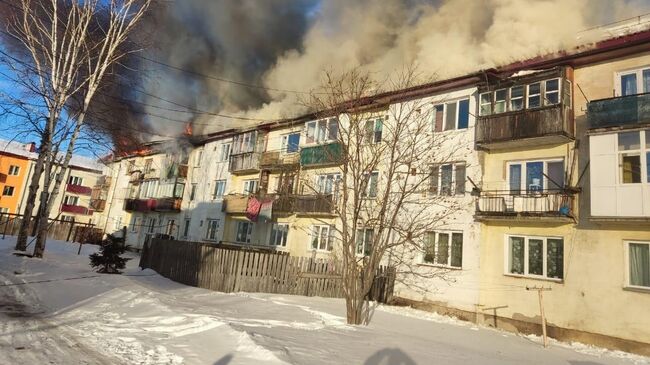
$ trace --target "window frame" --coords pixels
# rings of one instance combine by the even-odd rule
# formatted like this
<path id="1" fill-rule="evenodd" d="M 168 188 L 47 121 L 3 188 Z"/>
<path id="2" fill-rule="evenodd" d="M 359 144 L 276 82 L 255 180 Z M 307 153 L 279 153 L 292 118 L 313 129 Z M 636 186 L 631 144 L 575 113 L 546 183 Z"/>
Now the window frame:
<path id="1" fill-rule="evenodd" d="M 63 205 L 74 206 L 79 206 L 79 197 L 77 196 L 65 194 L 63 200 Z M 73 201 L 74 199 L 74 204 L 70 204 L 72 199 Z"/>
<path id="2" fill-rule="evenodd" d="M 331 117 L 305 122 L 305 145 L 311 145 L 326 144 L 337 140 L 339 132 L 339 124 L 340 122 L 337 117 Z M 332 131 L 336 130 L 336 136 L 332 138 Z M 336 129 L 332 128 L 332 124 L 336 124 Z M 310 132 L 310 127 L 312 127 L 314 131 Z"/>
<path id="3" fill-rule="evenodd" d="M 501 114 L 510 111 L 508 107 L 509 101 L 510 89 L 512 88 L 500 88 L 502 89 L 497 89 L 493 91 L 493 113 L 496 114 Z M 503 111 L 499 112 L 496 111 L 497 106 L 497 102 L 501 102 L 497 100 L 497 94 L 500 92 L 504 92 L 503 107 Z"/>
<path id="4" fill-rule="evenodd" d="M 277 249 L 286 249 L 288 241 L 289 229 L 290 228 L 288 223 L 276 223 L 278 222 L 272 224 L 271 229 L 269 233 L 269 238 L 268 242 L 269 246 L 275 247 Z M 285 231 L 278 229 L 280 227 L 285 227 Z M 279 238 L 280 244 L 277 243 Z M 286 232 L 286 234 L 282 233 Z M 280 234 L 278 237 L 278 233 Z"/>
<path id="5" fill-rule="evenodd" d="M 15 187 L 14 186 L 6 185 L 3 187 L 2 196 L 5 196 L 10 197 L 14 196 L 15 191 Z"/>
<path id="6" fill-rule="evenodd" d="M 543 85 L 545 80 L 538 80 L 540 81 L 532 82 L 526 85 L 526 109 L 536 109 L 540 108 L 544 106 L 543 99 L 543 95 L 544 91 L 542 85 Z M 531 107 L 530 104 L 530 99 L 532 95 L 532 97 L 537 96 L 539 99 L 539 105 Z M 530 89 L 531 85 L 539 84 L 539 92 L 535 94 L 531 94 Z"/>
<path id="7" fill-rule="evenodd" d="M 465 236 L 463 231 L 459 230 L 435 230 L 425 232 L 423 247 L 419 263 L 426 266 L 439 267 L 450 269 L 459 270 L 463 270 L 463 258 L 464 240 Z M 460 258 L 461 266 L 452 266 L 453 242 L 454 233 L 461 236 L 461 254 Z M 437 263 L 439 247 L 439 239 L 440 235 L 448 235 L 447 248 L 447 263 L 445 264 Z M 433 245 L 434 247 L 433 262 L 426 262 L 427 250 L 427 246 L 431 243 L 426 241 L 429 240 L 430 234 L 433 234 L 434 240 Z"/>
<path id="8" fill-rule="evenodd" d="M 20 173 L 20 166 L 15 165 L 11 165 L 9 166 L 8 175 L 11 176 L 18 176 Z"/>
<path id="9" fill-rule="evenodd" d="M 516 277 L 550 281 L 557 282 L 563 282 L 566 275 L 566 241 L 564 237 L 558 236 L 545 236 L 518 234 L 505 234 L 504 249 L 504 276 Z M 558 278 L 548 277 L 548 240 L 562 240 L 562 277 Z M 511 261 L 510 238 L 515 237 L 524 238 L 524 263 L 523 274 L 514 273 L 510 272 Z M 529 273 L 530 266 L 529 261 L 529 242 L 531 239 L 536 240 L 542 240 L 542 275 L 532 274 Z"/>
<path id="10" fill-rule="evenodd" d="M 324 252 L 331 252 L 333 249 L 333 226 L 329 225 L 315 224 L 317 225 L 311 225 L 310 234 L 310 245 L 309 247 L 311 251 Z M 325 242 L 325 249 L 321 248 L 323 245 L 322 239 L 323 235 L 323 230 L 327 229 L 327 242 Z M 318 231 L 316 242 L 314 240 L 314 234 L 316 228 Z M 317 247 L 314 247 L 314 243 L 316 243 Z"/>
<path id="11" fill-rule="evenodd" d="M 375 170 L 364 174 L 364 177 L 367 176 L 366 189 L 362 193 L 362 198 L 371 199 L 377 198 L 379 191 L 379 171 Z M 374 181 L 374 194 L 371 194 L 373 186 L 373 179 Z"/>
<path id="12" fill-rule="evenodd" d="M 643 77 L 643 72 L 646 71 L 650 72 L 650 65 L 647 66 L 614 72 L 615 96 L 620 97 L 637 95 L 650 92 L 650 90 L 644 90 Z M 632 75 L 633 73 L 636 77 L 636 87 L 637 89 L 635 94 L 623 95 L 623 90 L 622 77 L 628 75 Z"/>
<path id="13" fill-rule="evenodd" d="M 506 161 L 506 178 L 505 182 L 507 191 L 512 195 L 523 195 L 530 194 L 534 192 L 545 193 L 558 191 L 562 189 L 562 188 L 550 190 L 548 185 L 552 182 L 544 175 L 548 175 L 548 163 L 561 162 L 563 163 L 563 172 L 566 172 L 567 166 L 563 157 L 555 157 L 553 158 L 539 159 Z M 538 191 L 529 191 L 528 186 L 526 186 L 527 166 L 528 163 L 539 163 L 543 163 L 542 185 L 542 189 Z M 518 165 L 521 167 L 520 186 L 519 194 L 514 194 L 510 184 L 511 172 L 511 165 Z M 563 181 L 563 185 L 566 186 L 567 181 Z M 563 179 L 567 178 L 563 175 Z"/>
<path id="14" fill-rule="evenodd" d="M 229 161 L 232 149 L 232 145 L 231 141 L 226 143 L 222 143 L 221 145 L 219 157 L 219 162 L 227 162 Z"/>
<path id="15" fill-rule="evenodd" d="M 562 101 L 562 79 L 558 77 L 559 78 L 555 78 L 547 79 L 542 81 L 543 89 L 539 90 L 543 93 L 543 101 L 540 107 L 556 105 L 560 104 Z M 557 90 L 551 91 L 549 92 L 547 89 L 547 84 L 551 81 L 557 81 L 557 86 L 558 84 Z M 550 103 L 547 97 L 548 93 L 557 93 L 557 103 Z"/>
<path id="16" fill-rule="evenodd" d="M 451 162 L 435 164 L 431 164 L 429 170 L 429 177 L 427 193 L 431 196 L 444 196 L 446 197 L 463 196 L 467 193 L 466 185 L 467 179 L 467 163 L 463 161 L 454 161 L 456 162 Z M 450 190 L 449 194 L 442 194 L 442 167 L 451 165 L 451 171 Z M 458 166 L 463 166 L 465 171 L 465 179 L 463 185 L 464 188 L 462 192 L 458 192 L 458 181 L 457 170 Z M 433 190 L 433 169 L 437 169 L 436 186 L 435 192 Z"/>
<path id="17" fill-rule="evenodd" d="M 220 226 L 220 220 L 218 219 L 209 218 L 207 219 L 206 220 L 206 233 L 205 240 L 210 241 L 217 241 L 217 234 L 219 230 Z"/>
<path id="18" fill-rule="evenodd" d="M 281 137 L 281 145 L 280 154 L 283 155 L 287 155 L 292 154 L 299 153 L 300 139 L 301 132 L 293 132 L 291 133 L 283 134 Z M 292 135 L 298 135 L 298 143 L 295 148 L 297 149 L 294 151 L 288 151 L 289 147 L 289 140 Z"/>
<path id="19" fill-rule="evenodd" d="M 650 173 L 648 166 L 650 155 L 650 142 L 647 137 L 650 136 L 650 129 L 639 129 L 641 130 L 623 131 L 616 132 L 616 153 L 617 161 L 616 182 L 617 186 L 637 186 L 645 184 L 650 184 Z M 622 171 L 623 163 L 622 159 L 624 155 L 639 156 L 640 169 L 639 170 L 640 177 L 638 182 L 623 182 L 623 176 Z M 620 135 L 627 133 L 639 133 L 639 148 L 627 150 L 621 149 L 618 139 Z"/>
<path id="20" fill-rule="evenodd" d="M 367 252 L 368 245 L 367 238 L 368 240 L 367 232 L 371 232 L 370 240 L 374 242 L 375 238 L 375 232 L 374 228 L 365 227 L 361 227 L 356 229 L 355 252 L 356 257 L 366 257 L 370 255 Z M 372 243 L 370 246 L 370 250 L 372 250 Z M 359 237 L 361 237 L 361 241 L 359 241 Z M 361 247 L 361 250 L 358 249 Z"/>
<path id="21" fill-rule="evenodd" d="M 479 94 L 479 116 L 488 116 L 494 114 L 493 109 L 493 104 L 494 92 L 490 91 L 482 93 Z M 484 105 L 489 105 L 489 112 L 485 113 L 483 113 L 483 106 L 486 106 Z M 489 95 L 488 101 L 487 103 L 483 102 L 483 95 Z"/>
<path id="22" fill-rule="evenodd" d="M 248 180 L 243 180 L 243 194 L 247 194 L 252 195 L 257 193 L 259 189 L 259 179 L 246 179 Z M 250 187 L 251 183 L 254 187 L 254 191 L 250 192 Z"/>
<path id="23" fill-rule="evenodd" d="M 83 177 L 76 176 L 70 175 L 68 178 L 68 185 L 81 186 L 83 186 Z"/>
<path id="24" fill-rule="evenodd" d="M 223 199 L 223 198 L 226 193 L 227 180 L 225 179 L 216 179 L 218 180 L 214 180 L 214 186 L 212 194 L 212 200 L 214 200 Z M 220 196 L 218 193 L 218 189 L 216 189 L 220 186 L 222 186 L 221 192 Z"/>
<path id="25" fill-rule="evenodd" d="M 524 85 L 518 85 L 516 86 L 512 86 L 508 88 L 508 111 L 517 111 L 524 110 L 526 107 L 526 86 Z M 515 88 L 521 88 L 522 92 L 521 96 L 513 98 L 512 93 L 513 89 L 517 89 Z M 513 106 L 513 100 L 521 100 L 521 107 L 518 109 L 514 109 Z"/>
<path id="26" fill-rule="evenodd" d="M 183 221 L 182 233 L 181 237 L 187 239 L 189 236 L 190 227 L 191 223 L 191 218 L 185 218 Z"/>
<path id="27" fill-rule="evenodd" d="M 645 291 L 650 292 L 650 286 L 643 286 L 635 285 L 631 284 L 631 275 L 630 248 L 630 244 L 639 244 L 648 246 L 649 251 L 650 249 L 650 241 L 640 240 L 628 239 L 623 241 L 624 246 L 625 268 L 625 279 L 623 287 L 626 289 Z"/>
<path id="28" fill-rule="evenodd" d="M 241 220 L 238 220 L 235 235 L 235 242 L 239 244 L 251 244 L 252 240 L 254 224 L 253 222 Z M 241 227 L 243 226 L 246 225 L 245 240 L 246 241 L 240 241 L 239 239 Z"/>

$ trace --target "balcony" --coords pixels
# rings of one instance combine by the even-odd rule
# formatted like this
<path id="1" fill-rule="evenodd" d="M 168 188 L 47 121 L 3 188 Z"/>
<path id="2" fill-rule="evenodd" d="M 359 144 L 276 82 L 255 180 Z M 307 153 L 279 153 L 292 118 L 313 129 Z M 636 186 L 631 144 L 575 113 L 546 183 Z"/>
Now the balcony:
<path id="1" fill-rule="evenodd" d="M 124 205 L 124 210 L 130 212 L 179 212 L 181 207 L 182 199 L 178 198 L 162 198 L 154 199 L 150 198 L 148 199 L 126 199 Z"/>
<path id="2" fill-rule="evenodd" d="M 139 170 L 135 170 L 130 173 L 129 182 L 137 184 L 138 183 L 144 178 L 144 174 L 140 171 Z"/>
<path id="3" fill-rule="evenodd" d="M 253 173 L 259 171 L 260 159 L 260 153 L 256 152 L 249 152 L 230 156 L 229 171 L 233 174 L 238 174 Z"/>
<path id="4" fill-rule="evenodd" d="M 63 204 L 61 207 L 61 212 L 82 215 L 92 215 L 93 211 L 85 207 L 76 205 L 69 205 Z"/>
<path id="5" fill-rule="evenodd" d="M 66 192 L 82 195 L 91 195 L 92 191 L 92 188 L 80 185 L 68 184 L 67 184 L 66 188 Z"/>
<path id="6" fill-rule="evenodd" d="M 574 139 L 574 129 L 571 109 L 560 104 L 533 109 L 527 109 L 477 117 L 476 128 L 476 144 L 478 148 L 487 150 L 522 147 L 563 143 Z"/>
<path id="7" fill-rule="evenodd" d="M 273 202 L 273 213 L 283 215 L 297 214 L 298 215 L 315 215 L 324 214 L 328 215 L 333 213 L 333 195 L 329 194 L 323 195 L 286 195 L 280 196 Z"/>
<path id="8" fill-rule="evenodd" d="M 178 198 L 162 198 L 160 199 L 156 199 L 155 202 L 154 210 L 158 212 L 180 212 L 181 209 L 182 199 Z"/>
<path id="9" fill-rule="evenodd" d="M 247 208 L 248 204 L 248 200 L 249 196 L 241 194 L 230 194 L 225 196 L 224 195 L 223 205 L 223 209 L 225 213 L 230 214 L 242 214 L 246 213 Z"/>
<path id="10" fill-rule="evenodd" d="M 481 191 L 476 198 L 476 217 L 479 221 L 502 220 L 522 219 L 572 221 L 574 216 L 575 196 L 573 192 L 569 191 L 554 191 L 524 192 L 519 194 L 509 191 Z"/>
<path id="11" fill-rule="evenodd" d="M 91 199 L 90 202 L 90 207 L 94 210 L 98 212 L 103 212 L 105 209 L 106 204 L 106 200 L 104 199 Z"/>
<path id="12" fill-rule="evenodd" d="M 343 159 L 342 145 L 337 142 L 327 144 L 308 147 L 303 147 L 300 152 L 300 165 L 307 167 L 313 167 L 329 165 L 336 165 L 341 163 Z"/>
<path id="13" fill-rule="evenodd" d="M 110 176 L 103 175 L 98 178 L 98 179 L 95 185 L 95 188 L 107 190 L 110 186 L 112 181 L 112 177 Z"/>
<path id="14" fill-rule="evenodd" d="M 590 129 L 615 127 L 624 126 L 631 126 L 650 123 L 650 93 L 641 94 L 610 98 L 591 101 L 587 105 L 587 116 Z"/>
<path id="15" fill-rule="evenodd" d="M 260 161 L 260 168 L 267 170 L 289 170 L 298 169 L 300 162 L 300 154 L 296 153 L 291 153 L 289 154 L 277 152 L 265 152 L 261 154 Z"/>

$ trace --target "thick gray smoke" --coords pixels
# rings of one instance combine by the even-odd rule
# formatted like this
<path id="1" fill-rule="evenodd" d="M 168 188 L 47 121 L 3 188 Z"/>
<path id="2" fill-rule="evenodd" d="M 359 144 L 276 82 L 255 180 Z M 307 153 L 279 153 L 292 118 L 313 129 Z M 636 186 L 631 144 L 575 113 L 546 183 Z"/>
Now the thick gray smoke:
<path id="1" fill-rule="evenodd" d="M 587 28 L 650 11 L 650 0 L 402 0 L 183 0 L 174 2 L 155 13 L 156 47 L 149 56 L 180 68 L 274 89 L 306 91 L 316 88 L 324 70 L 344 71 L 360 67 L 382 78 L 412 63 L 418 64 L 420 71 L 439 77 L 449 77 L 579 45 L 578 35 Z M 142 86 L 155 95 L 194 108 L 218 113 L 264 119 L 289 117 L 301 113 L 296 94 L 241 86 L 150 64 L 152 77 Z M 169 118 L 195 121 L 194 133 L 244 125 L 245 121 L 209 115 L 165 112 Z M 156 130 L 177 131 L 183 128 L 177 123 L 149 116 L 149 122 Z M 146 104 L 170 106 L 159 99 L 148 97 Z M 153 114 L 160 114 L 161 110 L 147 109 Z"/>

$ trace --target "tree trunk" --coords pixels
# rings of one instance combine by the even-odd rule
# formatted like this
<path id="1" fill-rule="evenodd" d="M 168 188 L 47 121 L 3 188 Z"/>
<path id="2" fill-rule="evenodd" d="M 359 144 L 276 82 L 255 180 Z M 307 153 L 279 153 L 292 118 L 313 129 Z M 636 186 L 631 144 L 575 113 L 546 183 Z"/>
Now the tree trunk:
<path id="1" fill-rule="evenodd" d="M 37 225 L 36 242 L 34 250 L 33 257 L 42 258 L 43 256 L 44 248 L 49 226 L 49 212 L 47 212 L 47 208 L 49 199 L 49 194 L 51 182 L 52 171 L 55 167 L 56 157 L 53 150 L 53 154 L 45 161 L 44 182 L 38 211 L 37 212 Z"/>
<path id="2" fill-rule="evenodd" d="M 20 227 L 15 248 L 18 251 L 25 251 L 27 247 L 27 238 L 29 235 L 29 228 L 32 218 L 33 212 L 35 207 L 36 199 L 40 185 L 40 179 L 43 173 L 46 158 L 49 152 L 50 145 L 49 140 L 49 134 L 46 132 L 41 140 L 41 149 L 38 156 L 28 190 L 28 196 L 22 221 Z"/>

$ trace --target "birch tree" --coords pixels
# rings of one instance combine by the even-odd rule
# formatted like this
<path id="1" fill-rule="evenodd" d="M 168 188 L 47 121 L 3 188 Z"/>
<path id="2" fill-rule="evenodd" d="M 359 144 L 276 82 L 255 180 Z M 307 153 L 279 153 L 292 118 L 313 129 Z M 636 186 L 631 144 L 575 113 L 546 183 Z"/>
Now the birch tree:
<path id="1" fill-rule="evenodd" d="M 326 134 L 337 135 L 336 142 L 341 148 L 322 148 L 326 159 L 337 162 L 341 181 L 335 182 L 333 210 L 337 219 L 333 225 L 335 257 L 340 260 L 348 324 L 367 324 L 370 317 L 370 305 L 368 298 L 378 267 L 383 263 L 389 263 L 413 274 L 412 261 L 400 260 L 404 253 L 426 255 L 430 248 L 427 239 L 429 233 L 445 224 L 447 218 L 459 209 L 459 204 L 438 186 L 436 165 L 451 160 L 455 150 L 468 146 L 450 145 L 450 138 L 441 133 L 433 133 L 436 111 L 428 98 L 409 99 L 393 102 L 382 91 L 410 89 L 421 81 L 414 69 L 408 69 L 382 84 L 375 82 L 370 75 L 357 70 L 338 76 L 326 74 L 322 89 L 310 96 L 307 107 L 319 111 L 315 115 L 328 121 Z M 315 182 L 316 171 L 301 175 L 301 184 L 316 193 L 322 193 L 322 187 Z M 419 274 L 423 277 L 445 277 L 446 269 L 435 269 Z M 338 125 L 328 122 L 333 118 L 338 118 Z M 332 133 L 331 128 L 339 129 Z"/>
<path id="2" fill-rule="evenodd" d="M 29 187 L 29 194 L 16 246 L 16 250 L 25 250 L 31 216 L 34 212 L 37 194 L 41 187 L 40 206 L 37 213 L 37 240 L 33 256 L 42 257 L 47 235 L 48 217 L 60 188 L 64 174 L 55 174 L 56 169 L 67 170 L 76 143 L 86 121 L 91 104 L 107 75 L 118 62 L 128 54 L 138 50 L 128 47 L 129 36 L 148 9 L 151 0 L 92 0 L 72 1 L 50 0 L 13 0 L 9 9 L 11 15 L 5 29 L 25 62 L 21 66 L 20 59 L 12 58 L 21 72 L 27 76 L 22 85 L 41 100 L 46 110 L 46 120 L 40 132 L 41 146 Z M 65 152 L 60 151 L 61 144 L 53 145 L 53 135 L 59 130 L 67 130 Z M 61 128 L 61 117 L 64 113 L 73 121 L 70 127 Z M 42 175 L 44 175 L 43 186 L 39 186 Z"/>

